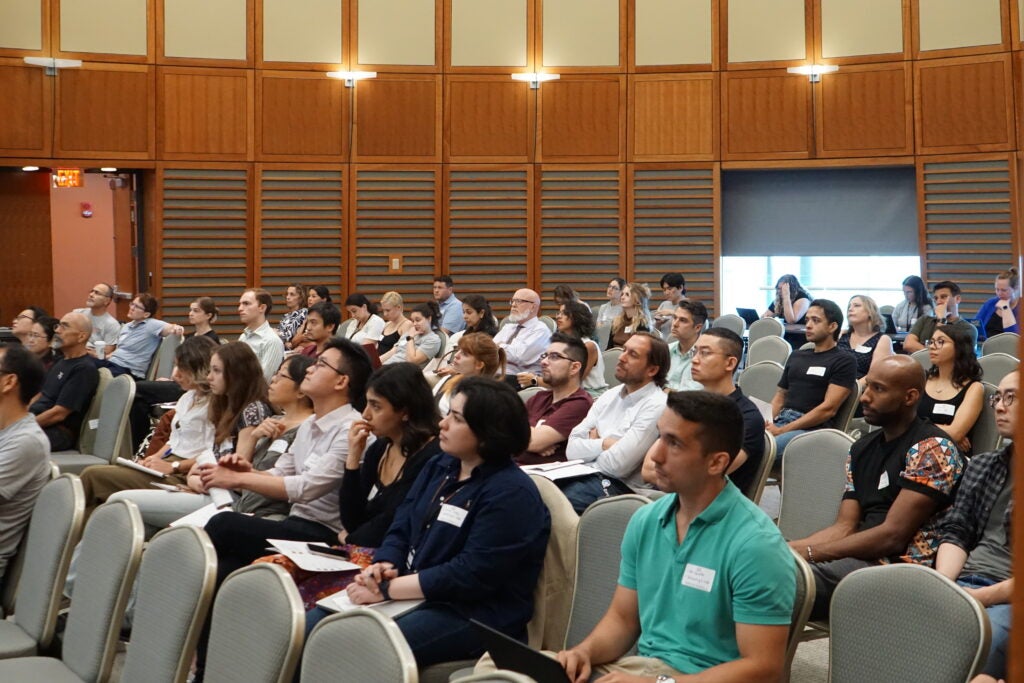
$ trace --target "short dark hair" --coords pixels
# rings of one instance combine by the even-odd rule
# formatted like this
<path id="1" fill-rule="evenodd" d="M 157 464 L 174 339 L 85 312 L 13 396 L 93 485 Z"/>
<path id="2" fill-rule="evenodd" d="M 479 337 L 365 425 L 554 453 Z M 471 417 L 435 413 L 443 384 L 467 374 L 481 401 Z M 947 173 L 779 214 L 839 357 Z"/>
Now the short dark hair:
<path id="1" fill-rule="evenodd" d="M 106 288 L 107 293 L 103 295 L 107 298 L 113 299 L 115 290 L 113 286 L 108 283 L 104 282 L 100 285 Z"/>
<path id="2" fill-rule="evenodd" d="M 742 448 L 744 436 L 744 426 L 742 413 L 737 405 L 731 398 L 705 391 L 680 391 L 668 393 L 667 407 L 682 419 L 700 425 L 697 437 L 705 455 L 717 452 L 728 452 L 730 464 Z"/>
<path id="3" fill-rule="evenodd" d="M 648 365 L 656 365 L 659 369 L 653 380 L 658 387 L 664 388 L 666 384 L 671 362 L 671 357 L 668 345 L 666 342 L 648 332 L 638 332 L 633 335 L 635 337 L 641 336 L 649 339 Z"/>
<path id="4" fill-rule="evenodd" d="M 266 307 L 264 313 L 265 317 L 271 315 L 273 304 L 273 298 L 271 294 L 265 290 L 260 288 L 251 288 L 247 290 L 253 293 L 258 305 L 265 305 Z"/>
<path id="5" fill-rule="evenodd" d="M 492 462 L 508 460 L 524 452 L 529 445 L 531 430 L 525 406 L 517 394 L 508 384 L 480 376 L 470 376 L 460 381 L 452 396 L 462 394 L 466 397 L 463 415 L 467 424 L 478 440 L 478 453 L 485 462 Z"/>
<path id="6" fill-rule="evenodd" d="M 451 288 L 454 284 L 453 280 L 450 275 L 445 274 L 441 274 L 434 277 L 432 282 L 443 282 L 447 287 Z"/>
<path id="7" fill-rule="evenodd" d="M 37 320 L 41 317 L 46 317 L 50 314 L 43 308 L 38 306 L 27 306 L 24 310 L 28 310 L 32 311 L 33 317 L 33 321 Z"/>
<path id="8" fill-rule="evenodd" d="M 440 328 L 440 319 L 441 315 L 438 303 L 432 299 L 411 307 L 411 313 L 419 313 L 422 317 L 431 319 L 431 329 L 437 332 Z"/>
<path id="9" fill-rule="evenodd" d="M 369 314 L 374 315 L 379 313 L 377 306 L 365 295 L 358 293 L 352 293 L 345 299 L 344 306 L 366 307 Z"/>
<path id="10" fill-rule="evenodd" d="M 311 366 L 316 362 L 315 358 L 301 354 L 292 354 L 283 360 L 281 366 L 286 368 L 286 373 L 289 379 L 298 387 L 300 387 L 308 369 Z M 312 400 L 303 394 L 299 397 L 299 402 L 312 408 L 313 407 Z"/>
<path id="11" fill-rule="evenodd" d="M 383 366 L 375 371 L 368 380 L 367 388 L 387 401 L 397 411 L 406 411 L 405 419 L 402 424 L 402 437 L 400 445 L 403 454 L 407 457 L 412 456 L 421 449 L 423 445 L 438 434 L 439 414 L 431 389 L 418 365 L 406 362 L 401 362 Z"/>
<path id="12" fill-rule="evenodd" d="M 679 288 L 684 295 L 686 293 L 684 276 L 678 272 L 669 272 L 662 276 L 659 284 L 662 288 L 666 286 Z"/>
<path id="13" fill-rule="evenodd" d="M 937 283 L 931 288 L 933 293 L 940 289 L 948 289 L 952 296 L 959 296 L 961 293 L 961 288 L 954 281 L 945 280 Z"/>
<path id="14" fill-rule="evenodd" d="M 815 307 L 821 308 L 825 316 L 827 323 L 836 323 L 837 327 L 833 334 L 833 340 L 838 341 L 844 321 L 844 316 L 842 310 L 834 301 L 826 299 L 815 299 L 810 304 L 808 308 Z"/>
<path id="15" fill-rule="evenodd" d="M 210 297 L 203 296 L 196 299 L 194 303 L 205 313 L 211 316 L 211 321 L 217 319 L 219 312 L 214 300 Z"/>
<path id="16" fill-rule="evenodd" d="M 703 332 L 702 336 L 707 337 L 714 337 L 722 340 L 723 351 L 730 356 L 741 360 L 743 351 L 743 342 L 741 337 L 731 330 L 723 327 L 713 327 Z"/>
<path id="17" fill-rule="evenodd" d="M 328 302 L 332 301 L 329 291 L 327 287 L 322 285 L 315 285 L 310 287 L 309 286 L 309 291 L 316 292 L 319 297 L 324 300 Z M 308 298 L 308 291 L 307 296 Z"/>
<path id="18" fill-rule="evenodd" d="M 341 314 L 338 308 L 331 303 L 326 301 L 321 301 L 308 308 L 307 317 L 309 313 L 317 313 L 321 318 L 325 328 L 332 328 L 332 331 L 336 332 L 337 328 L 341 321 Z"/>
<path id="19" fill-rule="evenodd" d="M 368 380 L 373 371 L 372 364 L 365 350 L 358 344 L 346 338 L 333 336 L 326 342 L 324 350 L 333 349 L 339 350 L 342 356 L 341 366 L 340 370 L 349 377 L 348 399 L 352 407 L 361 412 L 366 408 L 365 393 Z"/>
<path id="20" fill-rule="evenodd" d="M 581 379 L 589 356 L 586 346 L 580 338 L 560 332 L 553 333 L 548 343 L 561 343 L 567 345 L 566 354 L 571 360 L 582 363 L 582 368 L 580 372 Z"/>
<path id="21" fill-rule="evenodd" d="M 144 310 L 152 316 L 156 314 L 159 308 L 159 302 L 157 298 L 148 293 L 138 293 L 136 297 L 142 305 Z"/>
<path id="22" fill-rule="evenodd" d="M 59 321 L 55 318 L 46 315 L 36 318 L 33 324 L 39 324 L 44 331 L 48 343 L 53 341 Z"/>
<path id="23" fill-rule="evenodd" d="M 684 299 L 679 302 L 676 308 L 682 308 L 690 313 L 695 323 L 698 323 L 703 326 L 706 322 L 709 316 L 706 306 L 698 300 L 688 299 Z"/>
<path id="24" fill-rule="evenodd" d="M 29 405 L 33 397 L 40 392 L 46 373 L 41 360 L 33 353 L 23 346 L 19 345 L 0 343 L 0 351 L 3 351 L 0 373 L 15 375 L 18 382 L 18 399 L 25 406 Z"/>

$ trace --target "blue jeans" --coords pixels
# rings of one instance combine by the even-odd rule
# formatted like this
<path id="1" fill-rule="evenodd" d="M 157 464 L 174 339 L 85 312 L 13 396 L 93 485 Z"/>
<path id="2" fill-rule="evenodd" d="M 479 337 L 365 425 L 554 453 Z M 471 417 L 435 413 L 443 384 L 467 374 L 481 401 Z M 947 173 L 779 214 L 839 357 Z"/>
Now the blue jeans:
<path id="1" fill-rule="evenodd" d="M 780 434 L 775 436 L 776 444 L 776 451 L 775 464 L 777 465 L 781 463 L 785 448 L 792 439 L 801 434 L 806 433 L 807 430 L 795 430 Z M 803 413 L 792 409 L 783 409 L 775 419 L 773 424 L 778 427 L 785 426 L 803 416 Z"/>
<path id="2" fill-rule="evenodd" d="M 1007 603 L 987 607 L 986 611 L 991 625 L 991 641 L 989 654 L 986 663 L 981 672 L 998 679 L 1006 678 L 1006 654 L 1009 638 L 1009 633 L 1011 621 L 1011 606 Z M 960 577 L 957 582 L 961 586 L 969 588 L 976 588 L 990 586 L 998 582 L 987 577 L 976 575 L 967 575 Z"/>

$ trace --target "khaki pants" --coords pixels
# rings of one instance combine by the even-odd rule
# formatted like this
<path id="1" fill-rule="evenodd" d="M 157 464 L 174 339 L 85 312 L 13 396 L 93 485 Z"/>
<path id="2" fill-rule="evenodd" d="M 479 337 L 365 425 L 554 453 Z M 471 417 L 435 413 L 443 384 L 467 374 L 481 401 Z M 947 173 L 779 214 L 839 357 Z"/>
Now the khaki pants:
<path id="1" fill-rule="evenodd" d="M 81 479 L 85 495 L 86 515 L 90 514 L 93 508 L 105 502 L 113 494 L 125 490 L 134 489 L 157 490 L 149 484 L 156 482 L 172 485 L 185 485 L 185 474 L 170 474 L 163 478 L 159 478 L 121 465 L 96 465 L 87 468 L 82 472 Z"/>
<path id="2" fill-rule="evenodd" d="M 659 675 L 664 675 L 672 677 L 680 677 L 685 674 L 670 667 L 658 659 L 650 657 L 634 656 L 627 656 L 610 663 L 596 666 L 592 669 L 590 681 L 596 680 L 605 675 L 614 672 L 621 672 L 633 675 L 655 677 Z M 476 674 L 493 672 L 497 669 L 489 654 L 485 654 L 477 663 L 473 669 Z M 544 650 L 543 654 L 554 658 L 557 653 Z"/>

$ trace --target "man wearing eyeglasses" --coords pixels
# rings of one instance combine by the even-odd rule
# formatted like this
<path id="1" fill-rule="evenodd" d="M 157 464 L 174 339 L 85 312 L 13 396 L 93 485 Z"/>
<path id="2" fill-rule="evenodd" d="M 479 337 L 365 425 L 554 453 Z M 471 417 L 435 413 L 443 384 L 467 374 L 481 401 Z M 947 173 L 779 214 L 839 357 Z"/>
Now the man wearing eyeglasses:
<path id="1" fill-rule="evenodd" d="M 107 357 L 114 352 L 121 329 L 121 325 L 107 310 L 114 298 L 114 290 L 111 285 L 104 283 L 99 283 L 92 288 L 87 297 L 85 308 L 74 309 L 76 313 L 81 313 L 88 316 L 92 325 L 92 334 L 86 348 L 91 353 L 96 354 L 96 342 L 102 342 L 104 346 L 104 353 Z"/>
<path id="2" fill-rule="evenodd" d="M 1011 617 L 1010 602 L 1013 585 L 1010 539 L 1013 494 L 1012 457 L 1013 443 L 1008 443 L 998 451 L 974 455 L 967 467 L 953 507 L 939 529 L 940 543 L 935 564 L 936 570 L 962 586 L 986 608 L 992 630 L 990 653 L 983 671 L 994 679 L 1006 677 L 1006 655 Z M 1019 372 L 1014 372 L 1004 377 L 990 402 L 995 412 L 996 429 L 1003 438 L 1012 440 L 1016 424 L 1018 407 L 1016 396 L 1019 387 Z"/>
<path id="3" fill-rule="evenodd" d="M 516 291 L 509 303 L 510 311 L 507 322 L 495 336 L 493 341 L 506 352 L 506 381 L 517 390 L 521 389 L 517 377 L 519 373 L 529 372 L 540 375 L 540 356 L 547 347 L 551 334 L 547 326 L 537 318 L 540 308 L 540 297 L 535 291 L 528 289 L 521 289 Z"/>

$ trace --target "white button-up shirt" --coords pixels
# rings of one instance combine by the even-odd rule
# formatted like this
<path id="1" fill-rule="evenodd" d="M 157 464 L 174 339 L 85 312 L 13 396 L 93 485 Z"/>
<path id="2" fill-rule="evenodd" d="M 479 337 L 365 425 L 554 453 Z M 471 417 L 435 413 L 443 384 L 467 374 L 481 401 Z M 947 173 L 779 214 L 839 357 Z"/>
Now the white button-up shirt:
<path id="1" fill-rule="evenodd" d="M 506 373 L 511 374 L 517 374 L 521 372 L 527 372 L 540 373 L 540 355 L 547 349 L 551 335 L 549 328 L 542 322 L 535 317 L 521 324 L 509 322 L 495 335 L 494 340 L 497 345 L 505 349 L 506 357 Z M 519 325 L 523 326 L 517 335 L 515 331 Z"/>
<path id="2" fill-rule="evenodd" d="M 269 323 L 265 321 L 262 325 L 254 329 L 245 329 L 238 340 L 250 346 L 256 354 L 268 383 L 279 368 L 284 356 L 284 345 L 278 335 L 274 332 Z"/>

